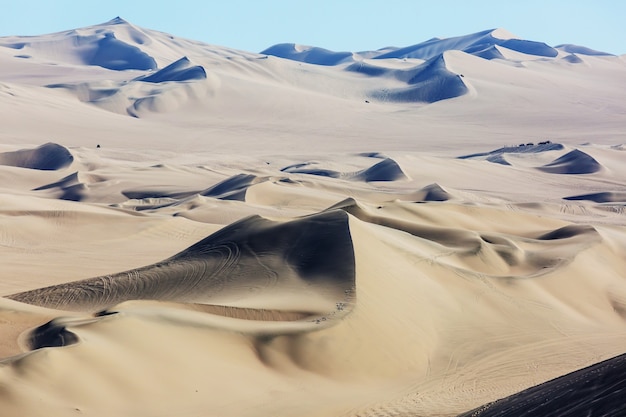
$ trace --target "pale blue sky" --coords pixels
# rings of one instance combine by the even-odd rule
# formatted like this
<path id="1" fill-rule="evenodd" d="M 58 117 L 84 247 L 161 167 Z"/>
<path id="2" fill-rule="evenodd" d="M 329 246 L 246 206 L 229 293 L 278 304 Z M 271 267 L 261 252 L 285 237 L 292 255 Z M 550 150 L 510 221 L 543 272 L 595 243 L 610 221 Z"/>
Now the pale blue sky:
<path id="1" fill-rule="evenodd" d="M 524 39 L 546 42 L 550 45 L 572 43 L 615 54 L 626 54 L 626 0 L 527 0 L 523 1 L 495 0 L 333 0 L 171 0 L 167 2 L 155 0 L 109 0 L 101 1 L 79 0 L 10 0 L 0 8 L 0 36 L 15 35 L 35 35 L 71 29 L 101 23 L 119 16 L 139 26 L 205 42 L 254 52 L 258 52 L 276 43 L 290 42 L 321 47 L 337 51 L 356 51 L 376 49 L 387 46 L 406 46 L 418 43 L 433 37 L 450 37 L 501 27 Z"/>

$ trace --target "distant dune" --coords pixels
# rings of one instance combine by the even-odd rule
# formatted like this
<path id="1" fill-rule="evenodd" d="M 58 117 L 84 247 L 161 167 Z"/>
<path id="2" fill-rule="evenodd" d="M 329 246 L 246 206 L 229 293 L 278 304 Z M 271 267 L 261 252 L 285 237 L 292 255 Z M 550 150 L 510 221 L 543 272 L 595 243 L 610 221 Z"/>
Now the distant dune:
<path id="1" fill-rule="evenodd" d="M 564 199 L 573 201 L 580 200 L 585 200 L 592 201 L 598 203 L 609 203 L 626 202 L 626 192 L 598 192 L 600 193 L 595 193 L 564 197 Z"/>
<path id="2" fill-rule="evenodd" d="M 35 188 L 34 191 L 43 191 L 52 190 L 61 194 L 58 197 L 64 200 L 79 201 L 84 197 L 84 192 L 88 189 L 88 185 L 90 181 L 90 176 L 79 172 L 75 172 L 58 181 Z"/>
<path id="3" fill-rule="evenodd" d="M 24 149 L 16 151 L 0 153 L 0 165 L 5 165 L 23 168 L 42 170 L 58 170 L 66 167 L 71 164 L 74 159 L 70 151 L 66 148 L 60 145 L 53 143 L 48 143 L 33 149 Z"/>
<path id="4" fill-rule="evenodd" d="M 412 198 L 418 201 L 428 202 L 439 201 L 447 201 L 453 198 L 452 194 L 438 184 L 434 183 L 421 188 L 417 193 L 412 195 Z"/>
<path id="5" fill-rule="evenodd" d="M 538 168 L 545 172 L 561 174 L 590 174 L 598 171 L 601 169 L 601 165 L 591 156 L 577 149 L 562 156 L 545 166 Z"/>
<path id="6" fill-rule="evenodd" d="M 162 69 L 161 69 L 150 75 L 138 79 L 145 82 L 158 83 L 173 81 L 188 81 L 198 79 L 205 79 L 207 78 L 205 69 L 200 66 L 193 66 L 187 57 L 184 57 Z"/>
<path id="7" fill-rule="evenodd" d="M 331 66 L 350 61 L 352 58 L 353 54 L 349 52 L 334 52 L 322 48 L 297 45 L 288 43 L 286 44 L 278 44 L 270 47 L 260 52 L 260 53 L 313 64 Z"/>

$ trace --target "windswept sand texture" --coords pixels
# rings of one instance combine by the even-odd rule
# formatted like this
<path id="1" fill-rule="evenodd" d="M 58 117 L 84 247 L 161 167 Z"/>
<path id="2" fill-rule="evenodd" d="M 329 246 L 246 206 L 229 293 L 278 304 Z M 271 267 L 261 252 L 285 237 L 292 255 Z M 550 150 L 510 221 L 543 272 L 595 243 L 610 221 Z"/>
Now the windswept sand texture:
<path id="1" fill-rule="evenodd" d="M 413 416 L 516 415 L 517 410 L 540 409 L 552 415 L 625 415 L 620 393 L 626 340 L 626 59 L 574 45 L 553 46 L 520 39 L 500 29 L 397 48 L 348 53 L 290 44 L 278 45 L 257 54 L 197 42 L 138 27 L 118 18 L 104 24 L 43 36 L 0 38 L 0 304 L 0 416 Z"/>

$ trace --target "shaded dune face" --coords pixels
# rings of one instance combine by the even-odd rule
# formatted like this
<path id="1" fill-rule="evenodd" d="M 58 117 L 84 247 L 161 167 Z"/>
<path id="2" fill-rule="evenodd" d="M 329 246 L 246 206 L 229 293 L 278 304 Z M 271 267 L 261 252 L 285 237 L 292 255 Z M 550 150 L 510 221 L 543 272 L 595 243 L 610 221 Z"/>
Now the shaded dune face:
<path id="1" fill-rule="evenodd" d="M 114 30 L 108 29 L 104 30 L 96 30 L 93 34 L 81 35 L 74 31 L 37 37 L 29 37 L 27 41 L 5 43 L 1 45 L 16 49 L 30 48 L 37 55 L 47 56 L 62 61 L 97 66 L 108 69 L 120 71 L 127 70 L 151 70 L 157 67 L 155 59 L 136 46 L 125 42 L 117 38 Z M 145 36 L 135 29 L 134 42 L 139 44 L 143 43 L 140 37 Z"/>
<path id="2" fill-rule="evenodd" d="M 586 200 L 591 201 L 597 203 L 607 203 L 626 202 L 626 192 L 600 192 L 596 193 L 587 194 L 564 197 L 565 200 L 575 201 L 580 200 Z"/>
<path id="3" fill-rule="evenodd" d="M 350 61 L 354 55 L 350 52 L 336 52 L 317 47 L 306 46 L 302 46 L 291 43 L 280 44 L 274 45 L 260 52 L 260 53 L 307 63 L 329 66 L 337 65 L 344 62 Z"/>
<path id="4" fill-rule="evenodd" d="M 583 235 L 597 234 L 595 228 L 591 226 L 587 225 L 568 225 L 542 235 L 537 238 L 540 240 L 554 240 L 565 239 Z"/>
<path id="5" fill-rule="evenodd" d="M 410 70 L 394 71 L 393 76 L 397 79 L 406 83 L 406 86 L 393 89 L 387 89 L 375 90 L 369 93 L 372 97 L 382 101 L 399 102 L 420 102 L 431 103 L 464 95 L 469 91 L 461 77 L 448 69 L 444 55 L 440 54 Z"/>
<path id="6" fill-rule="evenodd" d="M 82 201 L 88 193 L 90 185 L 106 181 L 105 179 L 97 175 L 86 172 L 77 171 L 57 181 L 33 189 L 33 191 L 39 191 L 52 190 L 57 192 L 58 198 L 71 201 Z"/>
<path id="7" fill-rule="evenodd" d="M 223 199 L 236 200 L 244 201 L 247 188 L 265 180 L 250 174 L 238 174 L 216 184 L 201 192 L 200 195 Z"/>
<path id="8" fill-rule="evenodd" d="M 392 181 L 406 179 L 407 177 L 398 163 L 394 160 L 390 158 L 387 158 L 367 169 L 363 170 L 355 175 L 355 178 L 361 179 L 367 182 L 380 181 Z"/>
<path id="9" fill-rule="evenodd" d="M 435 38 L 418 44 L 402 48 L 377 56 L 378 59 L 387 58 L 412 58 L 429 59 L 436 55 L 448 50 L 459 50 L 480 56 L 480 52 L 497 45 L 512 50 L 527 54 L 548 57 L 555 57 L 558 53 L 555 49 L 542 42 L 538 42 L 518 39 L 501 39 L 498 35 L 498 30 L 487 30 L 468 35 L 441 39 Z"/>
<path id="10" fill-rule="evenodd" d="M 77 335 L 66 328 L 65 320 L 61 318 L 56 318 L 32 330 L 28 334 L 28 338 L 26 342 L 27 346 L 31 349 L 39 349 L 49 347 L 61 347 L 77 343 L 80 339 Z"/>
<path id="11" fill-rule="evenodd" d="M 168 198 L 181 199 L 189 198 L 198 195 L 226 200 L 233 200 L 244 201 L 248 188 L 253 185 L 266 181 L 267 177 L 260 177 L 250 174 L 237 174 L 226 179 L 210 187 L 203 190 L 182 191 L 178 190 L 173 190 L 168 187 L 141 187 L 133 189 L 126 189 L 121 192 L 126 198 L 133 199 Z"/>
<path id="12" fill-rule="evenodd" d="M 502 417 L 528 415 L 565 417 L 570 416 L 593 416 L 618 417 L 626 414 L 626 404 L 623 400 L 623 393 L 626 388 L 626 379 L 622 378 L 626 370 L 626 354 L 610 359 L 552 380 L 462 414 L 457 417 L 486 417 L 497 416 Z"/>
<path id="13" fill-rule="evenodd" d="M 602 167 L 593 157 L 577 149 L 575 149 L 550 163 L 542 167 L 537 168 L 548 173 L 561 174 L 591 174 L 599 171 Z"/>
<path id="14" fill-rule="evenodd" d="M 496 163 L 503 163 L 507 165 L 511 165 L 504 159 L 504 155 L 509 154 L 534 154 L 551 151 L 555 151 L 564 149 L 563 145 L 559 143 L 553 143 L 548 141 L 544 141 L 537 144 L 522 144 L 518 146 L 509 146 L 500 148 L 487 152 L 483 152 L 460 156 L 457 159 L 469 159 L 485 157 L 488 161 Z"/>
<path id="15" fill-rule="evenodd" d="M 288 222 L 276 222 L 253 216 L 232 224 L 168 259 L 158 263 L 129 271 L 24 292 L 8 296 L 14 300 L 46 307 L 76 311 L 97 312 L 129 300 L 154 300 L 174 302 L 209 304 L 232 303 L 245 307 L 247 298 L 254 299 L 256 295 L 266 292 L 276 297 L 294 295 L 302 291 L 330 299 L 329 303 L 341 302 L 354 286 L 355 271 L 353 250 L 348 225 L 348 216 L 343 211 L 333 211 Z M 300 307 L 306 313 L 306 303 Z"/>
<path id="16" fill-rule="evenodd" d="M 343 172 L 327 169 L 314 167 L 317 162 L 307 162 L 295 164 L 282 168 L 281 172 L 312 175 L 333 178 L 340 178 L 357 181 L 372 182 L 378 181 L 387 182 L 400 180 L 404 180 L 408 178 L 399 164 L 394 160 L 390 158 L 382 158 L 383 160 L 367 168 L 353 172 Z M 381 159 L 375 155 L 374 158 Z M 364 156 L 369 157 L 366 153 Z"/>
<path id="17" fill-rule="evenodd" d="M 126 43 L 117 39 L 113 33 L 109 33 L 102 38 L 93 43 L 90 53 L 85 53 L 83 57 L 86 64 L 90 65 L 94 65 L 113 70 L 127 70 L 132 69 L 147 70 L 156 68 L 156 61 L 150 56 L 142 51 L 137 47 Z"/>
<path id="18" fill-rule="evenodd" d="M 33 149 L 26 149 L 10 152 L 0 153 L 0 165 L 4 165 L 32 169 L 52 171 L 61 169 L 67 167 L 73 162 L 74 158 L 70 151 L 63 146 L 53 143 L 47 143 Z"/>
<path id="19" fill-rule="evenodd" d="M 438 201 L 440 202 L 449 200 L 454 197 L 447 191 L 437 183 L 433 183 L 421 189 L 416 193 L 412 196 L 415 200 L 425 202 L 431 202 Z"/>
<path id="20" fill-rule="evenodd" d="M 153 83 L 159 83 L 171 81 L 187 81 L 207 78 L 205 69 L 201 66 L 193 66 L 187 57 L 184 57 L 160 70 L 157 71 L 150 75 L 143 77 L 141 77 L 137 80 Z"/>

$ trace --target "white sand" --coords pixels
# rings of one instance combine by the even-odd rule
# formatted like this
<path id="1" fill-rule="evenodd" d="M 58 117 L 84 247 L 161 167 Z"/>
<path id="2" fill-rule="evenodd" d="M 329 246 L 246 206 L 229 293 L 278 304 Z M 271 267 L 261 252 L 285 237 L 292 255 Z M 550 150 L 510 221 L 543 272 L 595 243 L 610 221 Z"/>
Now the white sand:
<path id="1" fill-rule="evenodd" d="M 345 416 L 454 415 L 623 352 L 626 340 L 626 131 L 626 64 L 623 57 L 576 55 L 560 50 L 552 58 L 495 45 L 503 58 L 488 60 L 454 49 L 433 63 L 420 57 L 372 59 L 372 53 L 354 54 L 338 65 L 324 66 L 243 52 L 176 38 L 119 20 L 77 31 L 84 41 L 78 49 L 74 31 L 29 38 L 0 38 L 0 256 L 0 414 L 10 416 L 166 416 Z M 462 96 L 434 102 L 402 102 L 401 97 L 435 97 L 431 81 L 467 88 Z M 445 42 L 469 44 L 486 37 L 514 41 L 515 36 L 499 30 Z M 428 82 L 407 83 L 405 70 Z M 319 59 L 337 58 L 331 51 L 317 51 Z M 114 32 L 115 37 L 102 42 L 102 29 Z"/>

